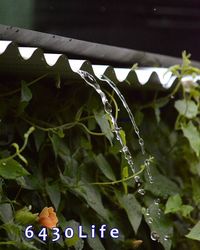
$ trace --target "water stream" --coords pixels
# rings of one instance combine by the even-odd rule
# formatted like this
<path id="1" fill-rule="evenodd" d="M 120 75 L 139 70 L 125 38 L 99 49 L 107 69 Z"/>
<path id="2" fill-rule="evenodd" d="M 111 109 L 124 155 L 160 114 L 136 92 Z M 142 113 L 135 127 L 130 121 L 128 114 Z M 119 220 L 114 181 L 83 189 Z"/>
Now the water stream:
<path id="1" fill-rule="evenodd" d="M 135 170 L 133 158 L 128 147 L 124 144 L 123 139 L 120 133 L 121 129 L 118 125 L 116 120 L 112 113 L 112 107 L 107 98 L 106 95 L 95 78 L 94 76 L 87 72 L 80 69 L 77 73 L 84 79 L 85 83 L 86 83 L 94 89 L 100 96 L 104 107 L 104 111 L 108 114 L 112 124 L 113 130 L 114 134 L 115 132 L 116 139 L 120 142 L 121 146 L 121 150 L 129 166 L 133 173 L 134 175 L 136 171 L 137 170 Z M 103 81 L 107 83 L 115 92 L 118 96 L 122 103 L 128 114 L 134 129 L 134 131 L 137 135 L 139 144 L 141 148 L 142 153 L 145 159 L 144 162 L 145 168 L 147 172 L 149 180 L 151 184 L 153 183 L 153 179 L 149 169 L 150 161 L 146 156 L 145 148 L 144 145 L 144 141 L 140 135 L 139 128 L 138 128 L 133 115 L 124 97 L 114 82 L 112 82 L 109 78 L 104 75 L 101 77 L 101 81 Z M 142 195 L 146 194 L 145 193 L 145 190 L 141 187 L 142 183 L 141 179 L 139 176 L 135 176 L 135 181 L 138 188 L 138 192 Z M 159 241 L 160 237 L 160 236 L 157 232 L 153 231 L 151 233 L 151 239 L 155 241 Z M 153 218 L 151 218 L 148 209 L 147 210 L 147 214 L 149 218 L 148 223 L 150 224 L 153 222 Z M 158 206 L 158 215 L 160 214 L 160 210 L 159 205 L 160 201 L 157 199 L 154 204 Z M 165 242 L 166 241 L 170 238 L 167 234 L 164 238 Z"/>
<path id="2" fill-rule="evenodd" d="M 150 183 L 153 183 L 153 178 L 151 174 L 149 166 L 150 164 L 150 160 L 147 158 L 144 145 L 144 141 L 140 135 L 140 132 L 135 121 L 135 119 L 132 112 L 129 107 L 124 97 L 114 82 L 109 79 L 109 78 L 104 75 L 102 75 L 101 80 L 107 83 L 115 92 L 118 96 L 127 112 L 133 126 L 134 130 L 138 138 L 139 146 L 140 144 L 141 150 L 143 155 L 146 156 L 144 161 L 144 165 L 145 165 L 149 180 Z"/>
<path id="3" fill-rule="evenodd" d="M 116 139 L 120 142 L 122 149 L 121 149 L 123 153 L 125 158 L 127 161 L 133 173 L 134 175 L 135 173 L 135 171 L 134 164 L 132 156 L 128 147 L 124 144 L 123 139 L 120 132 L 121 130 L 122 129 L 118 126 L 117 122 L 112 113 L 112 107 L 107 98 L 104 92 L 102 91 L 100 86 L 96 80 L 92 75 L 85 71 L 79 70 L 78 72 L 79 74 L 89 86 L 93 87 L 95 90 L 100 96 L 104 107 L 104 111 L 109 115 L 113 128 L 113 132 L 115 133 L 116 137 Z"/>
<path id="4" fill-rule="evenodd" d="M 95 89 L 95 90 L 100 96 L 104 107 L 104 111 L 109 115 L 113 128 L 113 132 L 115 133 L 116 137 L 116 138 L 120 143 L 122 148 L 121 151 L 123 152 L 124 156 L 127 161 L 129 166 L 133 173 L 134 174 L 135 174 L 135 170 L 133 158 L 128 147 L 124 144 L 123 139 L 120 132 L 121 130 L 122 129 L 118 126 L 117 122 L 112 113 L 112 107 L 107 98 L 105 94 L 102 90 L 96 79 L 89 73 L 85 71 L 79 69 L 78 73 L 84 80 L 88 85 Z M 110 86 L 117 94 L 122 102 L 124 106 L 127 111 L 132 123 L 134 130 L 138 137 L 139 144 L 141 148 L 143 156 L 144 154 L 145 156 L 144 142 L 145 141 L 141 138 L 139 130 L 137 126 L 133 115 L 124 97 L 121 93 L 117 87 L 111 80 L 104 78 L 102 80 L 107 82 Z M 145 194 L 145 190 L 144 189 L 140 187 L 142 183 L 141 179 L 139 176 L 135 176 L 135 181 L 137 185 L 139 194 L 143 195 Z M 150 183 L 153 183 L 151 173 L 150 175 L 149 166 L 150 162 L 147 158 L 144 163 L 147 169 L 147 171 L 149 178 Z"/>

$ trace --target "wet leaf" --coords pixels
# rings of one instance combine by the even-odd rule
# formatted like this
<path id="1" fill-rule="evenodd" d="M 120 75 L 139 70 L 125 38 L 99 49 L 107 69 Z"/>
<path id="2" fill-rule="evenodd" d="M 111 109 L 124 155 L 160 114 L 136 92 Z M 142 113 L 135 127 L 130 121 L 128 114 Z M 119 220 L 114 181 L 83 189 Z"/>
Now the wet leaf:
<path id="1" fill-rule="evenodd" d="M 101 129 L 102 133 L 104 133 L 108 140 L 109 140 L 112 146 L 112 140 L 114 136 L 111 130 L 111 128 L 109 124 L 108 120 L 105 113 L 103 112 L 105 111 L 102 111 L 98 112 L 94 110 L 94 114 L 96 121 Z"/>
<path id="2" fill-rule="evenodd" d="M 186 125 L 182 126 L 182 130 L 184 135 L 188 140 L 190 144 L 192 149 L 194 150 L 198 158 L 200 154 L 200 133 L 197 129 L 193 124 L 191 121 Z"/>
<path id="3" fill-rule="evenodd" d="M 6 223 L 10 221 L 12 221 L 13 217 L 13 213 L 11 205 L 8 203 L 2 203 L 4 204 L 0 204 L 0 216 L 1 222 L 2 220 L 5 224 Z"/>
<path id="4" fill-rule="evenodd" d="M 166 204 L 165 210 L 165 214 L 170 213 L 175 213 L 179 211 L 181 206 L 182 206 L 182 200 L 179 194 L 177 194 L 173 196 L 170 196 Z"/>
<path id="5" fill-rule="evenodd" d="M 88 243 L 91 248 L 91 249 L 96 250 L 96 249 L 101 250 L 105 250 L 105 249 L 98 236 L 98 234 L 94 239 L 90 237 L 87 238 Z M 81 220 L 84 230 L 85 233 L 89 235 L 91 234 L 91 226 L 90 224 L 85 217 L 81 216 Z"/>
<path id="6" fill-rule="evenodd" d="M 191 230 L 186 236 L 188 238 L 195 240 L 200 241 L 200 220 Z"/>
<path id="7" fill-rule="evenodd" d="M 94 155 L 95 160 L 98 166 L 103 173 L 108 179 L 113 181 L 116 180 L 114 173 L 110 165 L 102 154 L 98 154 L 97 156 Z"/>
<path id="8" fill-rule="evenodd" d="M 29 175 L 28 171 L 22 167 L 22 165 L 20 163 L 13 159 L 8 159 L 10 160 L 2 161 L 0 163 L 0 176 L 1 176 L 6 179 L 15 179 L 21 176 L 24 176 Z"/>
<path id="9" fill-rule="evenodd" d="M 22 81 L 21 84 L 21 102 L 29 102 L 32 98 L 32 94 L 30 88 L 28 87 L 26 82 L 24 81 Z"/>
<path id="10" fill-rule="evenodd" d="M 180 114 L 188 118 L 193 118 L 197 116 L 198 112 L 198 107 L 195 102 L 191 100 L 187 100 L 183 99 L 184 100 L 179 100 L 175 102 L 175 107 Z"/>
<path id="11" fill-rule="evenodd" d="M 127 214 L 127 215 L 135 233 L 137 233 L 139 227 L 142 219 L 142 210 L 141 206 L 133 194 L 124 194 L 116 193 L 117 198 L 120 204 L 125 210 Z"/>
<path id="12" fill-rule="evenodd" d="M 174 213 L 179 212 L 181 213 L 183 217 L 187 217 L 193 210 L 194 208 L 192 206 L 188 205 L 184 205 L 182 204 L 182 200 L 179 194 L 177 194 L 173 196 L 170 196 L 166 204 L 165 210 L 165 214 L 170 213 Z"/>
<path id="13" fill-rule="evenodd" d="M 145 220 L 149 227 L 151 231 L 151 235 L 150 236 L 152 240 L 160 242 L 163 246 L 165 250 L 171 250 L 173 232 L 173 228 L 172 223 L 166 215 L 164 215 L 162 211 L 159 207 L 159 205 L 154 202 L 151 203 L 151 204 L 146 210 L 144 214 Z"/>
<path id="14" fill-rule="evenodd" d="M 56 184 L 50 184 L 46 183 L 46 189 L 48 196 L 49 194 L 50 199 L 56 210 L 58 210 L 58 209 L 60 202 L 61 198 L 61 194 L 59 190 L 59 186 Z"/>
<path id="15" fill-rule="evenodd" d="M 178 187 L 175 183 L 165 176 L 160 174 L 154 167 L 152 170 L 151 168 L 151 173 L 153 177 L 153 183 L 152 185 L 149 181 L 148 175 L 146 173 L 145 176 L 146 181 L 145 184 L 145 189 L 149 191 L 156 196 L 165 197 L 169 195 L 173 195 L 179 192 L 179 188 Z"/>

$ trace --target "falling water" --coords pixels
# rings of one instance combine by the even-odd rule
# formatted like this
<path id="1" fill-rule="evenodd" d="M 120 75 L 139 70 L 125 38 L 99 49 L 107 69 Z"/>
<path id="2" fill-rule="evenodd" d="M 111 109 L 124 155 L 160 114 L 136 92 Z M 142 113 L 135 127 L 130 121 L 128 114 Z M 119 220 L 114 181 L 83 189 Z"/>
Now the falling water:
<path id="1" fill-rule="evenodd" d="M 132 156 L 131 155 L 129 148 L 124 144 L 123 139 L 120 132 L 121 130 L 121 129 L 118 125 L 112 113 L 112 107 L 107 98 L 104 92 L 102 91 L 100 86 L 96 80 L 92 75 L 85 71 L 79 70 L 78 73 L 84 80 L 88 85 L 94 88 L 96 92 L 100 95 L 102 102 L 103 103 L 105 112 L 109 115 L 113 128 L 113 132 L 115 133 L 116 137 L 116 139 L 120 142 L 124 156 L 128 163 L 133 173 L 134 174 L 135 174 L 135 170 Z"/>
<path id="2" fill-rule="evenodd" d="M 85 71 L 81 70 L 80 69 L 77 73 L 81 76 L 88 85 L 95 89 L 96 92 L 100 95 L 104 108 L 104 110 L 109 116 L 112 124 L 113 130 L 116 136 L 116 139 L 120 142 L 124 156 L 128 163 L 134 175 L 135 173 L 134 163 L 129 149 L 124 143 L 120 132 L 121 128 L 118 126 L 117 122 L 112 113 L 112 107 L 107 98 L 105 94 L 96 80 L 91 74 Z M 141 136 L 133 115 L 124 97 L 121 93 L 119 89 L 117 87 L 110 79 L 105 76 L 102 76 L 101 80 L 107 82 L 109 85 L 117 94 L 126 110 L 127 111 L 135 132 L 138 138 L 138 141 L 143 155 L 147 155 L 146 154 L 144 146 L 144 141 Z M 141 195 L 145 195 L 145 191 L 142 187 L 141 189 L 142 182 L 139 176 L 135 176 L 135 182 L 137 183 L 138 191 Z M 146 168 L 150 183 L 153 183 L 153 179 L 149 169 L 150 161 L 149 159 L 145 159 L 144 164 Z M 152 231 L 151 234 L 151 239 L 159 242 L 160 238 L 160 236 L 156 231 Z M 146 214 L 149 218 L 148 219 L 148 224 L 152 224 L 153 223 L 153 219 L 154 218 L 150 217 L 150 213 L 149 209 L 147 209 Z M 160 212 L 159 206 L 160 202 L 160 200 L 159 199 L 158 199 L 154 201 L 155 205 L 157 205 Z M 166 241 L 171 238 L 169 237 L 171 236 L 165 235 L 164 240 Z"/>
<path id="3" fill-rule="evenodd" d="M 146 155 L 144 144 L 144 141 L 140 135 L 139 128 L 138 128 L 134 118 L 133 114 L 130 109 L 124 97 L 120 91 L 117 87 L 116 84 L 107 77 L 104 75 L 102 75 L 101 80 L 109 84 L 109 85 L 115 92 L 118 96 L 122 103 L 128 114 L 132 124 L 135 132 L 138 138 L 139 146 L 140 144 L 141 150 L 143 155 Z M 146 159 L 145 158 L 144 165 L 145 165 L 149 180 L 149 181 L 152 185 L 153 181 L 153 178 L 150 172 L 149 166 L 150 164 L 150 160 Z"/>

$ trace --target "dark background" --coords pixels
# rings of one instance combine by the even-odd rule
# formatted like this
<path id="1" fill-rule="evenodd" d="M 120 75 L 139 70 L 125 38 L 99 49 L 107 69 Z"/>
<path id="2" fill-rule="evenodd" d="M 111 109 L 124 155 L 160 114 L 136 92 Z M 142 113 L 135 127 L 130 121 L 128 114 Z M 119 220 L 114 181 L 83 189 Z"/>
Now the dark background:
<path id="1" fill-rule="evenodd" d="M 193 59 L 200 60 L 200 0 L 170 0 L 166 1 L 156 0 L 127 0 L 123 1 L 115 0 L 100 0 L 95 2 L 94 0 L 84 0 L 80 1 L 74 0 L 61 0 L 57 1 L 53 0 L 43 0 L 37 2 L 35 6 L 35 13 L 37 17 L 34 21 L 34 26 L 36 30 L 52 33 L 89 41 L 130 48 L 138 50 L 153 52 L 180 57 L 183 50 L 191 53 Z"/>
<path id="2" fill-rule="evenodd" d="M 183 50 L 192 53 L 192 59 L 200 60 L 200 0 L 127 0 L 65 0 L 4 0 L 0 0 L 0 23 L 50 33 L 83 40 L 100 43 L 118 46 L 145 51 L 180 57 Z"/>

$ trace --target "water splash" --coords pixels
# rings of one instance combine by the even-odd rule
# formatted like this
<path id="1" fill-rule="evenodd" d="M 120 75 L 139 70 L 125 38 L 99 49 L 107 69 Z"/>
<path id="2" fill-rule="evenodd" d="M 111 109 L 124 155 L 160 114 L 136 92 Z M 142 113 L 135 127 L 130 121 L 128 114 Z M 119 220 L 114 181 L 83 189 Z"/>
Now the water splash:
<path id="1" fill-rule="evenodd" d="M 143 188 L 139 188 L 138 191 L 139 194 L 144 195 L 145 195 L 145 190 Z"/>
<path id="2" fill-rule="evenodd" d="M 116 136 L 116 139 L 120 142 L 124 156 L 128 163 L 134 175 L 135 173 L 135 171 L 133 159 L 130 152 L 129 148 L 124 144 L 123 139 L 120 132 L 121 130 L 122 129 L 118 126 L 117 122 L 112 113 L 112 107 L 107 98 L 104 92 L 102 91 L 100 86 L 97 81 L 92 75 L 87 72 L 79 69 L 77 73 L 83 78 L 85 82 L 95 90 L 100 96 L 104 107 L 104 111 L 108 114 L 112 124 L 113 130 Z"/>
<path id="3" fill-rule="evenodd" d="M 160 237 L 158 233 L 156 231 L 152 231 L 150 237 L 151 235 L 151 239 L 154 241 L 159 241 Z"/>
<path id="4" fill-rule="evenodd" d="M 104 75 L 102 75 L 101 78 L 101 80 L 107 83 L 115 92 L 118 96 L 122 103 L 128 114 L 132 124 L 135 132 L 138 138 L 139 146 L 140 144 L 141 150 L 143 155 L 146 155 L 144 144 L 144 140 L 143 139 L 140 135 L 139 129 L 135 121 L 135 119 L 132 112 L 131 111 L 124 97 L 120 91 L 117 87 L 116 84 L 107 77 Z M 149 166 L 150 166 L 150 161 L 149 159 L 145 159 L 144 163 L 147 173 L 150 184 L 153 184 L 153 178 L 151 174 Z"/>
<path id="5" fill-rule="evenodd" d="M 169 235 L 165 235 L 164 237 L 164 241 L 170 240 L 170 236 Z"/>

